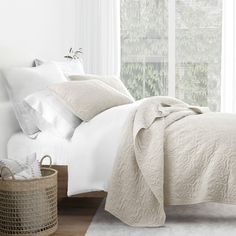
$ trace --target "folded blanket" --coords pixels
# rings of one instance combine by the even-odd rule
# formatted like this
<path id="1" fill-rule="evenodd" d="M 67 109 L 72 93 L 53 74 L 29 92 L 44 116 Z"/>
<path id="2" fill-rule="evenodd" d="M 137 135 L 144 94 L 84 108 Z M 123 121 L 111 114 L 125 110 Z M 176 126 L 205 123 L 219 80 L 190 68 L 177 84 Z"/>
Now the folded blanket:
<path id="1" fill-rule="evenodd" d="M 127 121 L 123 136 L 123 140 L 120 145 L 114 165 L 108 192 L 105 209 L 124 222 L 132 226 L 152 227 L 163 225 L 165 221 L 164 200 L 164 156 L 165 130 L 172 124 L 186 117 L 203 113 L 210 111 L 206 108 L 189 106 L 189 105 L 179 100 L 168 97 L 151 97 L 153 98 L 144 99 L 135 111 L 131 114 Z M 182 172 L 186 171 L 183 168 Z"/>
<path id="2" fill-rule="evenodd" d="M 11 173 L 12 173 L 13 174 L 15 179 L 32 179 L 41 177 L 40 165 L 36 158 L 36 154 L 34 153 L 30 155 L 25 157 L 25 158 L 19 160 L 9 159 L 0 159 L 0 168 L 2 171 L 1 176 L 6 179 L 11 177 Z M 3 168 L 1 167 L 6 167 L 12 172 L 10 173 L 10 172 L 5 169 L 2 169 Z"/>

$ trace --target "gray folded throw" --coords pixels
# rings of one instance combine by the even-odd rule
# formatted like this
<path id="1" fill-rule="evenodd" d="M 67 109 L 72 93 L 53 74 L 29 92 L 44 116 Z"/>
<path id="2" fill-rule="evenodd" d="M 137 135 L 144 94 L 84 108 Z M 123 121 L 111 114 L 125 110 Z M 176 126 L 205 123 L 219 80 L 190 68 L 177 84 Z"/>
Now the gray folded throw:
<path id="1" fill-rule="evenodd" d="M 2 171 L 0 174 L 2 178 L 8 179 L 6 178 L 11 178 L 11 174 L 9 171 L 1 167 L 7 167 L 12 173 L 13 174 L 15 179 L 32 179 L 41 177 L 40 165 L 36 158 L 36 153 L 34 153 L 29 155 L 24 158 L 19 159 L 21 160 L 11 159 L 0 159 L 0 170 L 2 169 Z"/>

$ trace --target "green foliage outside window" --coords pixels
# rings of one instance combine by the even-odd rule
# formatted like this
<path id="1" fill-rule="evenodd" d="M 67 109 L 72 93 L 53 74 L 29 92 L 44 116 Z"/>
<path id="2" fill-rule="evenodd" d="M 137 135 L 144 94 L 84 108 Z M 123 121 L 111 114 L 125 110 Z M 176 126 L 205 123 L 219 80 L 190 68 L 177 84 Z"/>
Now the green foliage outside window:
<path id="1" fill-rule="evenodd" d="M 203 106 L 208 106 L 213 110 L 220 110 L 220 82 L 221 60 L 221 20 L 222 0 L 176 0 L 176 75 L 175 79 L 176 89 L 176 97 L 183 100 L 188 103 Z M 168 94 L 168 0 L 121 0 L 121 77 L 124 82 L 135 98 L 138 99 L 149 96 Z"/>

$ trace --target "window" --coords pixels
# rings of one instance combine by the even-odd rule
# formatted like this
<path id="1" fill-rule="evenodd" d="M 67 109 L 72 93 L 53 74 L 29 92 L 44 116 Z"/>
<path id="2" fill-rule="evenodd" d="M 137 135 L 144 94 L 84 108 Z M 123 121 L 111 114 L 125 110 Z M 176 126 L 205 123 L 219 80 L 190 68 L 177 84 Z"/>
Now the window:
<path id="1" fill-rule="evenodd" d="M 147 96 L 158 95 L 164 95 L 168 93 L 168 89 L 167 85 L 168 81 L 168 24 L 166 0 L 121 0 L 121 77 L 135 98 L 139 99 Z"/>
<path id="2" fill-rule="evenodd" d="M 159 95 L 167 95 L 174 96 L 188 103 L 204 106 L 208 106 L 213 110 L 220 110 L 220 83 L 221 61 L 221 32 L 222 22 L 221 15 L 222 5 L 221 0 L 169 0 L 169 2 L 165 0 L 121 0 L 121 77 L 134 96 L 138 99 L 148 96 Z"/>

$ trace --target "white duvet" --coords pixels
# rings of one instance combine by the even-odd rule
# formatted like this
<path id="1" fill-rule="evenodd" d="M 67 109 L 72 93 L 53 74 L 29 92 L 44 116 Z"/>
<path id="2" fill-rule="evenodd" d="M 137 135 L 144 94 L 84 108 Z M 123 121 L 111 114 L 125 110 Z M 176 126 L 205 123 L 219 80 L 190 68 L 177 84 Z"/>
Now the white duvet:
<path id="1" fill-rule="evenodd" d="M 51 155 L 53 159 L 53 164 L 64 165 L 68 165 L 68 196 L 91 191 L 102 190 L 106 191 L 111 174 L 113 165 L 118 147 L 121 140 L 121 133 L 125 125 L 126 120 L 128 116 L 137 106 L 138 102 L 132 104 L 124 105 L 112 108 L 101 113 L 88 122 L 82 123 L 75 131 L 74 135 L 70 141 L 53 136 L 47 132 L 43 132 L 38 135 L 37 140 L 30 139 L 22 133 L 18 133 L 12 136 L 8 143 L 8 158 L 19 159 L 31 153 L 36 152 L 39 160 L 43 155 L 47 154 Z"/>

